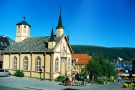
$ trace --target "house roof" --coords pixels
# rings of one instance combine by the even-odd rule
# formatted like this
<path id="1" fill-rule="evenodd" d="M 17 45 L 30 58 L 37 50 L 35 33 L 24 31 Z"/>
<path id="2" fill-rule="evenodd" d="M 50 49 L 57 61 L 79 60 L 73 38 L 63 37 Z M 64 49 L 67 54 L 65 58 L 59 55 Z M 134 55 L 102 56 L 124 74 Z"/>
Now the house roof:
<path id="1" fill-rule="evenodd" d="M 76 64 L 80 65 L 84 65 L 89 63 L 88 62 L 90 59 L 92 57 L 87 54 L 73 54 L 72 56 L 72 60 L 75 60 L 76 62 Z"/>
<path id="2" fill-rule="evenodd" d="M 50 36 L 47 36 L 43 37 L 37 37 L 27 38 L 24 40 L 20 42 L 16 42 L 8 46 L 3 52 L 4 53 L 11 53 L 26 52 L 51 52 L 52 50 L 53 49 L 48 49 L 48 41 L 50 40 Z M 62 37 L 57 37 L 55 36 L 54 40 L 56 43 L 56 44 L 60 41 Z"/>
<path id="3" fill-rule="evenodd" d="M 0 36 L 0 50 L 3 50 L 7 47 L 12 43 L 15 42 L 9 38 L 9 37 L 2 35 L 4 36 Z"/>

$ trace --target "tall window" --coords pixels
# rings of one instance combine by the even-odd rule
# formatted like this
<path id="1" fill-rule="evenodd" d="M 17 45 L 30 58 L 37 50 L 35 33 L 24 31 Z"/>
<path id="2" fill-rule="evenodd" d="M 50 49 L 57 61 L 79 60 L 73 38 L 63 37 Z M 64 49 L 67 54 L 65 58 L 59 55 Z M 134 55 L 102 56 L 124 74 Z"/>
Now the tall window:
<path id="1" fill-rule="evenodd" d="M 28 57 L 26 55 L 23 60 L 23 67 L 24 71 L 27 71 L 28 69 Z"/>
<path id="2" fill-rule="evenodd" d="M 38 56 L 36 60 L 36 71 L 40 71 L 41 67 L 41 58 Z"/>
<path id="3" fill-rule="evenodd" d="M 59 66 L 59 60 L 60 59 L 56 58 L 55 63 L 55 72 L 58 72 Z"/>
<path id="4" fill-rule="evenodd" d="M 67 69 L 70 70 L 71 62 L 69 61 L 71 61 L 69 57 L 67 64 L 69 65 L 67 65 Z"/>
<path id="5" fill-rule="evenodd" d="M 18 27 L 18 33 L 20 33 L 20 24 Z"/>
<path id="6" fill-rule="evenodd" d="M 13 59 L 13 69 L 17 69 L 17 58 L 16 55 Z"/>
<path id="7" fill-rule="evenodd" d="M 24 26 L 23 34 L 24 33 L 26 33 L 26 26 Z"/>

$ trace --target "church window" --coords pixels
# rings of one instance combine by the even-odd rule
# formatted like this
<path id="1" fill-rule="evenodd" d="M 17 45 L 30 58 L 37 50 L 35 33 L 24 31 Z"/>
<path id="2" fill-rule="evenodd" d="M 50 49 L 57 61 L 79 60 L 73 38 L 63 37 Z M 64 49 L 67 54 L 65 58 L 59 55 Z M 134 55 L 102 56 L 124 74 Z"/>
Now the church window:
<path id="1" fill-rule="evenodd" d="M 39 72 L 41 68 L 41 58 L 38 56 L 36 60 L 36 71 L 38 71 Z"/>
<path id="2" fill-rule="evenodd" d="M 27 71 L 28 69 L 28 58 L 29 57 L 25 56 L 23 62 L 23 67 L 24 71 Z"/>
<path id="3" fill-rule="evenodd" d="M 17 69 L 17 58 L 16 55 L 13 59 L 13 69 Z"/>
<path id="4" fill-rule="evenodd" d="M 18 27 L 18 33 L 20 33 L 20 24 Z"/>
<path id="5" fill-rule="evenodd" d="M 55 72 L 58 72 L 59 68 L 59 60 L 60 59 L 56 58 L 55 63 Z"/>
<path id="6" fill-rule="evenodd" d="M 26 33 L 26 26 L 24 26 L 23 34 L 24 33 Z"/>

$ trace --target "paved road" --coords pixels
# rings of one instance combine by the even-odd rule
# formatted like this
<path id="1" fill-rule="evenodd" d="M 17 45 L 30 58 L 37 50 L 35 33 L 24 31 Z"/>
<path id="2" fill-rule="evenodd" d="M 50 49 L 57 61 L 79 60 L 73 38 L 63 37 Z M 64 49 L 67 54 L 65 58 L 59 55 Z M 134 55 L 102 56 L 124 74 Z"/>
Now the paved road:
<path id="1" fill-rule="evenodd" d="M 27 77 L 21 78 L 14 77 L 10 76 L 12 77 L 0 77 L 0 90 L 135 90 L 135 89 L 131 88 L 122 88 L 122 82 L 118 83 L 114 83 L 107 85 L 101 85 L 93 84 L 90 86 L 67 86 L 59 85 L 59 83 L 57 82 L 45 80 L 41 81 L 37 79 L 31 78 L 25 78 Z"/>
<path id="2" fill-rule="evenodd" d="M 22 90 L 24 89 L 20 89 L 12 88 L 4 86 L 0 86 L 0 90 Z"/>

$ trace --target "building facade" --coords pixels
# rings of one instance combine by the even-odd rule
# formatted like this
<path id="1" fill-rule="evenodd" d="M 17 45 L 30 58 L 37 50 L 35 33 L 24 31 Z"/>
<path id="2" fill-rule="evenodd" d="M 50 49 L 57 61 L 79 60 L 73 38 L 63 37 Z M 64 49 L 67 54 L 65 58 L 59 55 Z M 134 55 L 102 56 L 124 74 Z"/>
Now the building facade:
<path id="1" fill-rule="evenodd" d="M 73 51 L 72 50 L 67 37 L 64 32 L 64 28 L 62 24 L 62 20 L 61 13 L 60 14 L 58 24 L 56 28 L 57 33 L 55 36 L 52 28 L 51 34 L 50 36 L 38 37 L 30 37 L 30 24 L 27 23 L 24 17 L 24 20 L 16 24 L 17 29 L 16 32 L 16 42 L 10 45 L 2 52 L 3 54 L 3 68 L 8 69 L 10 70 L 12 74 L 14 74 L 16 70 L 22 70 L 24 71 L 24 75 L 28 77 L 35 77 L 39 78 L 40 76 L 39 72 L 40 73 L 41 71 L 41 78 L 53 80 L 54 79 L 60 75 L 65 75 L 70 76 L 71 74 L 72 56 Z"/>

